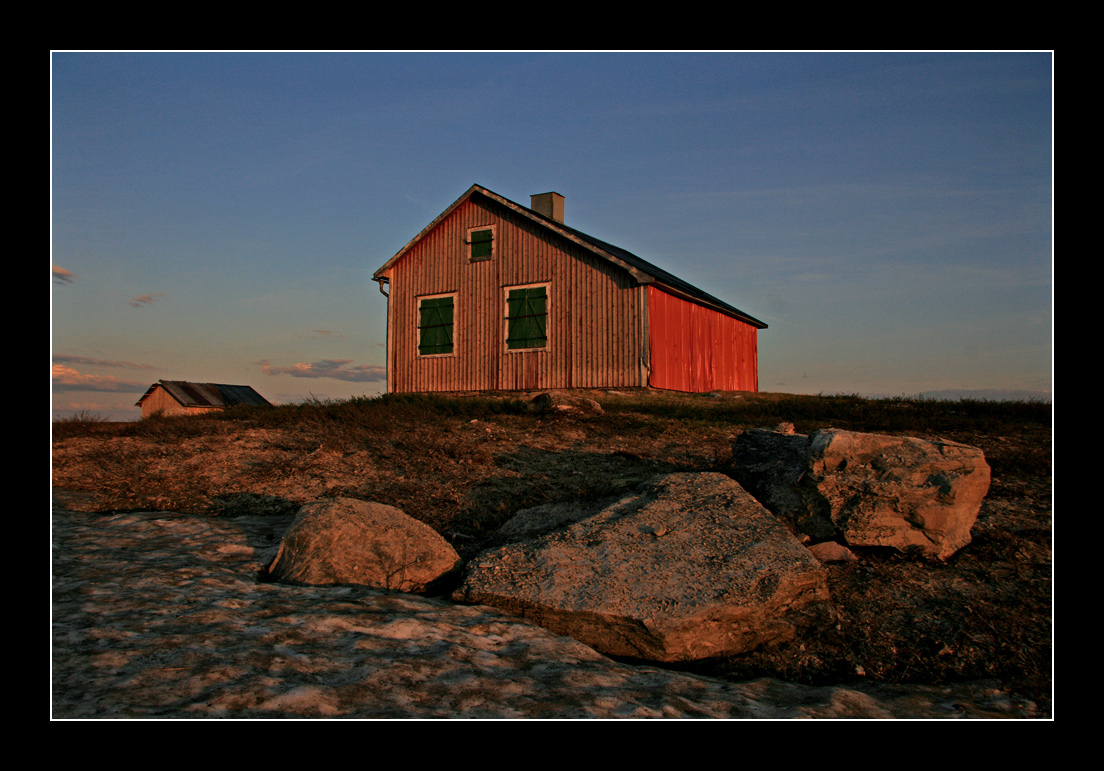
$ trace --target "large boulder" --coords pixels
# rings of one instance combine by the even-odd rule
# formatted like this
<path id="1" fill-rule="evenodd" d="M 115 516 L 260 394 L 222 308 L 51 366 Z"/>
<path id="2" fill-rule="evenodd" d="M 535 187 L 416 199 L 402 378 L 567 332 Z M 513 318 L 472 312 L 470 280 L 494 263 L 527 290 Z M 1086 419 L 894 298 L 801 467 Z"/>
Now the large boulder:
<path id="1" fill-rule="evenodd" d="M 775 514 L 815 540 L 840 539 L 850 547 L 881 546 L 902 549 L 916 548 L 928 555 L 946 559 L 972 540 L 970 533 L 990 484 L 990 470 L 980 449 L 955 442 L 826 429 L 807 435 L 755 429 L 739 434 L 733 445 L 733 475 L 742 485 Z"/>
<path id="2" fill-rule="evenodd" d="M 335 498 L 309 504 L 302 507 L 282 539 L 278 553 L 268 571 L 270 580 L 286 583 L 314 585 L 325 584 L 356 584 L 403 592 L 422 593 L 460 567 L 461 559 L 451 545 L 433 529 L 391 506 L 347 498 Z"/>
<path id="3" fill-rule="evenodd" d="M 458 601 L 493 606 L 526 618 L 554 632 L 572 637 L 606 654 L 663 662 L 687 661 L 746 652 L 763 643 L 791 638 L 805 625 L 829 617 L 826 571 L 777 519 L 729 477 L 718 473 L 677 473 L 656 477 L 623 498 L 583 505 L 572 502 L 560 514 L 546 506 L 541 513 L 553 520 L 562 514 L 569 524 L 545 533 L 530 513 L 522 513 L 520 526 L 508 529 L 521 539 L 478 554 L 467 566 L 464 582 L 452 597 Z"/>

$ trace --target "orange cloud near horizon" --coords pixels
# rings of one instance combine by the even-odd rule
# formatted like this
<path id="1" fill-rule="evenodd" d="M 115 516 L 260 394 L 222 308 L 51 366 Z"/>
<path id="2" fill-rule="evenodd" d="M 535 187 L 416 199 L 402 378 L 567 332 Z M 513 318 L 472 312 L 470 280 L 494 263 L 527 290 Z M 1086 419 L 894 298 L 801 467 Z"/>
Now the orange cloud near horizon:
<path id="1" fill-rule="evenodd" d="M 53 364 L 52 369 L 52 375 L 53 387 L 55 391 L 87 391 L 137 393 L 142 393 L 149 387 L 149 383 L 133 381 L 121 381 L 111 376 L 91 375 L 82 373 L 71 367 L 61 364 Z"/>

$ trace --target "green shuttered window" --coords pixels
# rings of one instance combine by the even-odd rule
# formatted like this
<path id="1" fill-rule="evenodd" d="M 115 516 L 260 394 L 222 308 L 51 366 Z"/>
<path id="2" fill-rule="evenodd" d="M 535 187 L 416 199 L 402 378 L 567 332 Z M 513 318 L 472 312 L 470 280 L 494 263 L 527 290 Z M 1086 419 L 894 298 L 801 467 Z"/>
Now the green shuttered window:
<path id="1" fill-rule="evenodd" d="M 470 244 L 471 248 L 470 257 L 470 261 L 478 261 L 491 259 L 493 252 L 493 230 L 489 228 L 485 229 L 476 229 L 471 231 L 470 236 Z"/>
<path id="2" fill-rule="evenodd" d="M 426 356 L 449 354 L 453 353 L 453 330 L 454 296 L 424 298 L 419 301 L 419 355 Z"/>
<path id="3" fill-rule="evenodd" d="M 507 320 L 508 326 L 507 349 L 521 349 L 544 348 L 547 344 L 547 286 L 513 289 L 509 291 L 507 302 Z"/>

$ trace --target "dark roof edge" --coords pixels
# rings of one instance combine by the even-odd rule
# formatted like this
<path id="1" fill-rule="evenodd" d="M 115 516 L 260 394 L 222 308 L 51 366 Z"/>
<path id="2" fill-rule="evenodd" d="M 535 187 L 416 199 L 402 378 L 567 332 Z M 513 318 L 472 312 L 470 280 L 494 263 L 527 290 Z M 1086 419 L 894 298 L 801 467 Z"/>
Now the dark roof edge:
<path id="1" fill-rule="evenodd" d="M 381 280 L 385 272 L 413 246 L 463 202 L 475 194 L 479 194 L 555 232 L 625 270 L 641 283 L 655 284 L 671 293 L 738 319 L 764 330 L 768 325 L 626 250 L 591 236 L 510 200 L 475 183 L 470 188 L 373 274 L 373 280 Z"/>

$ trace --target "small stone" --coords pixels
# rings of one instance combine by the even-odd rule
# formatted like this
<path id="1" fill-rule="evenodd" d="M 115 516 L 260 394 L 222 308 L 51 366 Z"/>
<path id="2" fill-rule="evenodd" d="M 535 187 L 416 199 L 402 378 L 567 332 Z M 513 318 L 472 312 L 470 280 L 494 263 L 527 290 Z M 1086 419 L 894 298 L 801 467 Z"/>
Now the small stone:
<path id="1" fill-rule="evenodd" d="M 531 399 L 527 407 L 528 412 L 540 413 L 569 414 L 581 416 L 587 416 L 600 415 L 604 412 L 600 404 L 595 400 L 569 393 L 557 391 L 546 391 L 538 394 Z"/>
<path id="2" fill-rule="evenodd" d="M 829 541 L 812 545 L 808 547 L 810 553 L 818 560 L 823 563 L 856 561 L 859 559 L 846 547 L 833 541 Z"/>

